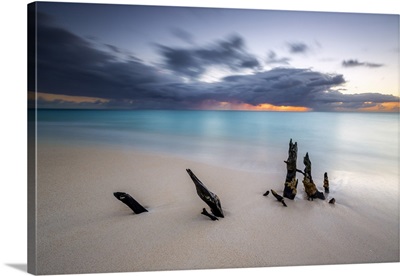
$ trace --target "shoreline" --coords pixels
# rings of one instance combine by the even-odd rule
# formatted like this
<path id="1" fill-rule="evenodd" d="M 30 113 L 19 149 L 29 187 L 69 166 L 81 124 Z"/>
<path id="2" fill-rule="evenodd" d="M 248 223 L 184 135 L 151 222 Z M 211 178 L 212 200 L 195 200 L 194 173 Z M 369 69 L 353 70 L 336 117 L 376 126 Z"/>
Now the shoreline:
<path id="1" fill-rule="evenodd" d="M 282 193 L 284 176 L 279 174 L 244 172 L 165 155 L 157 155 L 131 149 L 127 150 L 103 147 L 48 145 L 40 142 L 38 149 L 38 272 L 44 274 L 148 271 L 248 267 L 275 267 L 279 266 L 399 262 L 398 231 L 395 221 L 383 230 L 381 225 L 392 218 L 370 217 L 371 208 L 366 208 L 363 213 L 341 203 L 341 197 L 334 206 L 320 200 L 310 202 L 304 199 L 302 190 L 293 201 L 285 200 L 289 208 L 285 208 L 271 196 L 265 197 L 261 195 L 268 189 L 275 189 L 278 193 Z M 194 184 L 186 173 L 185 168 L 190 168 L 207 187 L 211 191 L 218 195 L 226 217 L 215 222 L 200 214 L 202 208 L 209 207 L 197 196 Z M 129 208 L 114 198 L 112 193 L 118 191 L 129 193 L 150 212 L 133 216 Z"/>

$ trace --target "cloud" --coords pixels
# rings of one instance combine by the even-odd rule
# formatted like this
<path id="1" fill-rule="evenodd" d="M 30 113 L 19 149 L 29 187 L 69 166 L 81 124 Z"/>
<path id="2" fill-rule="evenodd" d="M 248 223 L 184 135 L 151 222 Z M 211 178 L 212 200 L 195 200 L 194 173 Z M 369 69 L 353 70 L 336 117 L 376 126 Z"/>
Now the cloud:
<path id="1" fill-rule="evenodd" d="M 245 69 L 250 69 L 257 70 L 260 66 L 259 61 L 251 54 L 246 51 L 244 39 L 237 35 L 232 35 L 225 40 L 221 40 L 211 45 L 202 47 L 182 48 L 174 48 L 162 45 L 157 45 L 158 50 L 164 59 L 164 67 L 183 76 L 188 77 L 193 79 L 198 78 L 206 71 L 208 67 L 219 66 L 227 68 L 234 71 L 239 71 Z"/>
<path id="2" fill-rule="evenodd" d="M 341 93 L 337 91 L 332 91 L 329 93 L 321 94 L 318 100 L 317 110 L 324 111 L 353 111 L 362 110 L 366 108 L 378 107 L 384 105 L 388 103 L 394 103 L 399 102 L 399 97 L 377 93 L 346 94 Z M 398 110 L 398 104 L 397 107 Z"/>
<path id="3" fill-rule="evenodd" d="M 346 83 L 342 75 L 330 75 L 305 69 L 285 68 L 277 68 L 272 70 L 244 76 L 228 77 L 224 79 L 224 85 L 226 85 L 222 90 L 227 99 L 238 101 L 254 105 L 258 105 L 267 103 L 279 106 L 300 106 L 312 108 L 318 108 L 318 101 L 321 95 L 331 88 Z"/>
<path id="4" fill-rule="evenodd" d="M 182 49 L 175 49 L 165 46 L 159 45 L 159 49 L 163 56 L 166 64 L 165 67 L 172 71 L 173 71 L 181 75 L 187 76 L 191 78 L 195 78 L 198 77 L 205 72 L 205 67 L 203 63 L 196 58 L 190 50 Z"/>
<path id="5" fill-rule="evenodd" d="M 117 47 L 113 45 L 107 44 L 104 45 L 109 48 L 111 50 L 116 53 L 121 53 L 121 50 Z"/>
<path id="6" fill-rule="evenodd" d="M 98 45 L 74 34 L 67 30 L 56 26 L 49 20 L 38 20 L 37 53 L 37 87 L 39 92 L 56 95 L 64 95 L 60 97 L 42 96 L 38 102 L 39 107 L 70 108 L 118 108 L 141 109 L 193 109 L 206 108 L 209 103 L 231 103 L 244 106 L 256 106 L 265 105 L 302 107 L 318 111 L 333 111 L 342 108 L 352 109 L 371 108 L 389 102 L 399 102 L 398 97 L 376 93 L 368 93 L 351 95 L 339 92 L 336 88 L 346 83 L 344 76 L 339 74 L 330 74 L 299 68 L 277 68 L 267 71 L 255 70 L 259 65 L 258 60 L 246 50 L 243 38 L 237 35 L 208 46 L 178 49 L 162 45 L 157 46 L 165 62 L 162 66 L 148 65 L 138 59 L 128 58 L 122 59 L 117 47 L 110 45 L 106 47 L 102 44 Z M 225 66 L 238 73 L 226 77 L 217 82 L 211 83 L 200 82 L 196 79 L 210 66 Z M 253 69 L 253 74 L 242 75 L 244 69 Z M 183 82 L 181 76 L 192 77 L 192 82 Z M 30 83 L 29 90 L 34 91 L 35 87 Z M 91 101 L 92 98 L 101 99 L 96 101 Z"/>
<path id="7" fill-rule="evenodd" d="M 360 66 L 364 67 L 375 68 L 382 67 L 383 65 L 384 64 L 380 64 L 365 62 L 360 62 L 356 59 L 351 59 L 347 60 L 343 60 L 342 62 L 342 66 L 345 67 L 360 67 Z"/>
<path id="8" fill-rule="evenodd" d="M 310 49 L 310 47 L 304 43 L 300 42 L 294 42 L 290 43 L 287 43 L 287 44 L 289 48 L 289 52 L 293 54 L 302 54 L 307 53 Z"/>
<path id="9" fill-rule="evenodd" d="M 171 31 L 173 35 L 185 42 L 189 44 L 194 44 L 194 37 L 188 32 L 180 28 L 172 28 Z"/>
<path id="10" fill-rule="evenodd" d="M 143 94 L 154 95 L 161 92 L 152 88 L 153 83 L 164 85 L 178 81 L 175 76 L 163 74 L 159 69 L 146 65 L 137 59 L 129 58 L 125 60 L 121 60 L 119 54 L 115 52 L 116 47 L 112 46 L 107 48 L 111 51 L 100 50 L 100 47 L 62 28 L 47 24 L 48 20 L 44 21 L 38 20 L 37 53 L 37 87 L 38 91 L 75 96 L 97 97 L 117 100 L 126 98 L 131 99 Z M 29 91 L 34 91 L 35 88 L 30 81 Z"/>
<path id="11" fill-rule="evenodd" d="M 190 96 L 191 108 L 194 108 L 204 102 L 211 101 L 226 102 L 248 104 L 254 106 L 260 106 L 264 104 L 270 104 L 274 106 L 281 106 L 304 107 L 316 111 L 323 111 L 348 110 L 354 110 L 365 108 L 367 104 L 375 106 L 388 102 L 399 102 L 399 97 L 377 93 L 349 94 L 345 94 L 335 90 L 346 82 L 343 75 L 333 74 L 326 74 L 307 69 L 285 68 L 277 68 L 268 71 L 260 72 L 250 75 L 239 75 L 226 77 L 220 82 L 201 86 L 193 87 L 194 93 Z"/>
<path id="12" fill-rule="evenodd" d="M 289 65 L 290 58 L 282 57 L 280 59 L 274 51 L 269 51 L 266 61 L 267 64 L 274 64 Z"/>

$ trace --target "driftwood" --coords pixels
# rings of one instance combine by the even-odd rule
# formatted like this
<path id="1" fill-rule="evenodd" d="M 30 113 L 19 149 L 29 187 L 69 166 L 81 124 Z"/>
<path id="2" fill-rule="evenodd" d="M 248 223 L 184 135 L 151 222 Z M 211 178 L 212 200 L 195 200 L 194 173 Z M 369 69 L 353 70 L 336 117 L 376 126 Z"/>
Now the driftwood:
<path id="1" fill-rule="evenodd" d="M 324 174 L 324 184 L 323 186 L 325 190 L 325 193 L 329 193 L 329 181 L 328 176 L 326 171 Z"/>
<path id="2" fill-rule="evenodd" d="M 284 198 L 278 194 L 273 190 L 271 188 L 271 192 L 278 201 L 282 203 L 286 208 L 287 206 L 285 202 L 284 203 Z"/>
<path id="3" fill-rule="evenodd" d="M 114 195 L 116 198 L 124 203 L 133 210 L 134 213 L 139 214 L 143 212 L 148 212 L 145 208 L 136 201 L 133 197 L 126 193 L 122 192 L 115 192 Z"/>
<path id="4" fill-rule="evenodd" d="M 214 221 L 219 219 L 215 216 L 207 212 L 208 211 L 204 208 L 203 207 L 201 214 L 202 214 L 208 217 L 212 220 Z"/>
<path id="5" fill-rule="evenodd" d="M 313 200 L 314 198 L 318 198 L 323 200 L 326 198 L 325 197 L 323 193 L 317 190 L 316 186 L 313 181 L 311 171 L 311 162 L 308 154 L 307 152 L 304 158 L 303 162 L 305 166 L 305 168 L 304 172 L 297 170 L 299 172 L 303 174 L 304 175 L 303 184 L 307 195 L 309 200 Z"/>
<path id="6" fill-rule="evenodd" d="M 190 169 L 186 169 L 187 172 L 191 178 L 194 183 L 195 184 L 197 193 L 199 196 L 211 209 L 212 214 L 218 217 L 222 217 L 223 218 L 224 216 L 220 201 L 217 195 L 208 190 L 204 184 L 198 179 Z"/>
<path id="7" fill-rule="evenodd" d="M 283 196 L 292 200 L 294 199 L 297 193 L 297 188 L 298 180 L 296 179 L 297 165 L 297 142 L 293 143 L 291 138 L 290 140 L 288 154 L 288 160 L 283 162 L 285 162 L 287 166 L 287 173 L 284 188 Z"/>

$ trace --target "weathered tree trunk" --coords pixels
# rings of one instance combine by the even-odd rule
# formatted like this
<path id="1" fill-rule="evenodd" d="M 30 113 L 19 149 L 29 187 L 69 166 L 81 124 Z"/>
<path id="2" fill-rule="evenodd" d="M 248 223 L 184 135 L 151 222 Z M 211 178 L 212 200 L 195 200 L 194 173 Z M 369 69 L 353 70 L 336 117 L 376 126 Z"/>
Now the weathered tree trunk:
<path id="1" fill-rule="evenodd" d="M 209 191 L 206 187 L 194 174 L 190 169 L 186 169 L 187 172 L 191 178 L 194 183 L 195 184 L 197 193 L 202 200 L 211 208 L 211 211 L 215 216 L 224 218 L 224 216 L 220 201 L 217 195 Z"/>
<path id="2" fill-rule="evenodd" d="M 307 152 L 304 158 L 303 162 L 305 166 L 306 166 L 303 174 L 304 176 L 303 182 L 305 190 L 306 194 L 307 192 L 308 199 L 312 199 L 317 198 L 324 200 L 325 198 L 324 194 L 323 193 L 318 191 L 315 184 L 314 184 L 311 173 L 311 161 L 310 161 L 308 153 Z"/>
<path id="3" fill-rule="evenodd" d="M 323 186 L 325 190 L 325 193 L 329 193 L 329 181 L 328 176 L 326 171 L 324 174 L 324 184 Z"/>
<path id="4" fill-rule="evenodd" d="M 271 188 L 271 192 L 278 201 L 282 203 L 286 208 L 287 206 L 284 201 L 284 198 L 278 194 L 273 190 Z"/>
<path id="5" fill-rule="evenodd" d="M 134 213 L 139 214 L 143 212 L 149 212 L 132 197 L 128 194 L 123 192 L 115 192 L 114 195 L 116 198 L 124 203 L 133 210 Z"/>
<path id="6" fill-rule="evenodd" d="M 288 157 L 287 161 L 283 161 L 287 164 L 287 173 L 284 188 L 283 196 L 290 199 L 294 199 L 297 193 L 297 188 L 298 180 L 296 179 L 297 165 L 297 143 L 296 141 L 293 145 L 292 140 L 291 138 L 290 140 L 288 153 Z"/>

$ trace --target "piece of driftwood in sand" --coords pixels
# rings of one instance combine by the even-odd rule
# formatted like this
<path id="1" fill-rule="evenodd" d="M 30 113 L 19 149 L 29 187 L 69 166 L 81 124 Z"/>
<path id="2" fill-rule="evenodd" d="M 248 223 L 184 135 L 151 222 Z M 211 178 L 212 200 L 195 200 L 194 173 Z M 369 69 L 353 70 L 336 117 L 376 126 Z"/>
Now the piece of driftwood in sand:
<path id="1" fill-rule="evenodd" d="M 329 181 L 327 172 L 325 172 L 324 175 L 324 182 L 323 186 L 325 190 L 325 193 L 329 193 Z"/>
<path id="2" fill-rule="evenodd" d="M 284 198 L 278 194 L 273 190 L 271 188 L 271 192 L 278 201 L 282 203 L 286 208 L 287 206 L 285 202 L 284 203 Z"/>
<path id="3" fill-rule="evenodd" d="M 222 217 L 223 218 L 224 216 L 220 201 L 217 195 L 208 190 L 206 187 L 196 176 L 190 169 L 186 169 L 187 172 L 191 178 L 195 185 L 197 193 L 199 196 L 211 209 L 212 214 L 218 217 Z"/>
<path id="4" fill-rule="evenodd" d="M 297 165 L 297 142 L 293 143 L 291 138 L 290 140 L 288 154 L 288 160 L 283 162 L 285 162 L 287 166 L 287 173 L 284 188 L 283 196 L 292 200 L 294 199 L 297 193 L 297 188 L 298 180 L 296 179 Z"/>
<path id="5" fill-rule="evenodd" d="M 208 217 L 212 220 L 214 221 L 219 219 L 217 217 L 213 215 L 208 212 L 207 211 L 205 208 L 203 208 L 201 214 L 202 214 Z"/>
<path id="6" fill-rule="evenodd" d="M 304 175 L 303 184 L 307 195 L 309 200 L 313 200 L 314 198 L 318 198 L 324 200 L 325 198 L 324 194 L 321 192 L 317 190 L 316 186 L 313 181 L 311 173 L 311 162 L 308 154 L 307 152 L 304 158 L 303 163 L 304 161 L 305 168 L 304 172 L 297 170 L 297 171 L 302 173 Z"/>
<path id="7" fill-rule="evenodd" d="M 114 195 L 116 198 L 124 203 L 129 207 L 130 207 L 135 214 L 139 214 L 143 212 L 148 212 L 145 208 L 136 201 L 133 197 L 126 193 L 122 192 L 115 192 Z"/>

